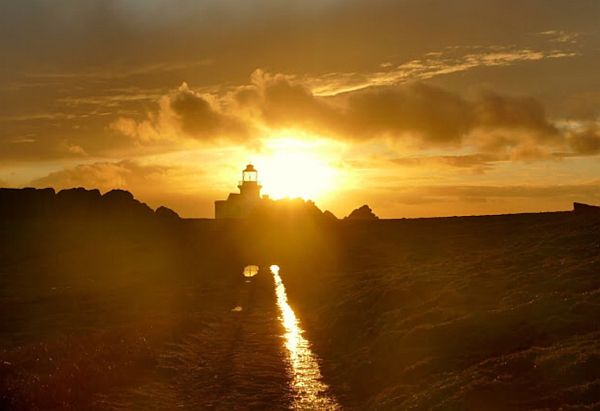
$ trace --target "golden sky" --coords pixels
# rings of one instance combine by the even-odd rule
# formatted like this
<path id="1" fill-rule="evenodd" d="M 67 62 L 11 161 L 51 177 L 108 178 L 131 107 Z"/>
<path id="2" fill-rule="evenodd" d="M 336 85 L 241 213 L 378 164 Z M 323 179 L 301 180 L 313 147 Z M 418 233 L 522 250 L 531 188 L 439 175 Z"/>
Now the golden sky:
<path id="1" fill-rule="evenodd" d="M 570 209 L 572 201 L 600 203 L 600 4 L 595 0 L 476 0 L 316 1 L 168 0 L 3 1 L 0 12 L 0 186 L 125 188 L 150 206 L 167 205 L 186 217 L 212 217 L 212 202 L 235 190 L 242 168 L 250 161 L 256 165 L 266 193 L 274 197 L 303 196 L 341 217 L 366 202 L 382 217 L 442 216 Z"/>

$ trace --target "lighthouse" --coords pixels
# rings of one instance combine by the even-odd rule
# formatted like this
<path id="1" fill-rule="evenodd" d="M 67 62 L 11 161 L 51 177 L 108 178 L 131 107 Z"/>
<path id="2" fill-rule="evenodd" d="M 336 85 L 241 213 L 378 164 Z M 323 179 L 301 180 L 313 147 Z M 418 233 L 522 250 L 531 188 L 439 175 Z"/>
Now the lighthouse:
<path id="1" fill-rule="evenodd" d="M 262 200 L 260 193 L 262 187 L 259 182 L 258 177 L 258 172 L 253 164 L 248 164 L 242 172 L 242 178 L 238 185 L 239 193 L 230 193 L 227 200 L 221 200 L 215 201 L 215 219 L 221 219 L 244 218 L 250 214 Z"/>
<path id="2" fill-rule="evenodd" d="M 258 181 L 258 172 L 252 164 L 248 164 L 242 172 L 242 180 L 238 183 L 238 188 L 240 191 L 240 196 L 246 199 L 260 199 L 260 191 L 262 187 Z"/>

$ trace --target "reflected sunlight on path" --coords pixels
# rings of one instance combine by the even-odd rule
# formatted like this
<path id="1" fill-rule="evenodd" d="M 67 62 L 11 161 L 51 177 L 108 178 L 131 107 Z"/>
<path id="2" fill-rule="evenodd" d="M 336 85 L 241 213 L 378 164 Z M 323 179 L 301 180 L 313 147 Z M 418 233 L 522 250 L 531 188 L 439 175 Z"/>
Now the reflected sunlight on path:
<path id="1" fill-rule="evenodd" d="M 285 287 L 279 274 L 279 266 L 273 264 L 270 268 L 274 278 L 276 290 L 277 304 L 281 314 L 280 320 L 285 330 L 284 338 L 290 364 L 291 382 L 295 397 L 291 407 L 298 410 L 340 410 L 339 406 L 333 398 L 327 394 L 328 386 L 322 382 L 322 378 L 317 360 L 310 348 L 310 344 L 303 336 L 303 331 L 295 314 L 288 303 Z"/>

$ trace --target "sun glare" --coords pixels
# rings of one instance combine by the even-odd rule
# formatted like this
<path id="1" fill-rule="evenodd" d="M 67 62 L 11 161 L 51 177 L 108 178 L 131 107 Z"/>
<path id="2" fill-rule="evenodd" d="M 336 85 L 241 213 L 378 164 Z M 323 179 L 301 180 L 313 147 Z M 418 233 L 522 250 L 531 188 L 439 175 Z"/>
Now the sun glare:
<path id="1" fill-rule="evenodd" d="M 266 153 L 257 157 L 255 162 L 260 172 L 260 179 L 263 186 L 263 193 L 275 199 L 288 198 L 300 198 L 318 201 L 334 188 L 337 172 L 324 148 L 306 141 L 287 138 L 269 140 Z"/>

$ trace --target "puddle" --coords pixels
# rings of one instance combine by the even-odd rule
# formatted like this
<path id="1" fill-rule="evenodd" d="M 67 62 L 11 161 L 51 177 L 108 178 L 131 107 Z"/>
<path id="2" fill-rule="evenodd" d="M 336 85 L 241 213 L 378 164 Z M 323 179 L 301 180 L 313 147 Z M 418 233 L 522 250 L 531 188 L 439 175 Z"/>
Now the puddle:
<path id="1" fill-rule="evenodd" d="M 259 266 L 255 265 L 249 265 L 244 268 L 243 273 L 244 277 L 250 278 L 253 277 L 258 274 L 259 270 Z"/>

